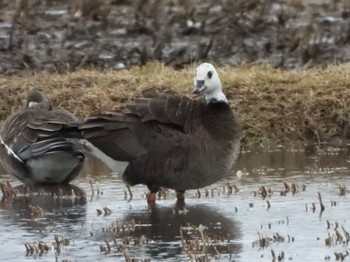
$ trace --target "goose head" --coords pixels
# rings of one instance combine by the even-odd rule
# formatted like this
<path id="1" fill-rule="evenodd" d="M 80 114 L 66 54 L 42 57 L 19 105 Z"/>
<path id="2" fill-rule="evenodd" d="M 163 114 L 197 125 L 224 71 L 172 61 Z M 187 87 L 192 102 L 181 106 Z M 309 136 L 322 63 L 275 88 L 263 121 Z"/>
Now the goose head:
<path id="1" fill-rule="evenodd" d="M 194 86 L 193 93 L 197 95 L 199 94 L 203 94 L 207 103 L 214 102 L 223 102 L 227 103 L 226 97 L 222 91 L 222 87 L 219 75 L 213 65 L 209 63 L 203 63 L 196 68 L 196 72 L 194 80 Z"/>
<path id="2" fill-rule="evenodd" d="M 50 100 L 41 92 L 37 90 L 33 90 L 28 94 L 25 106 L 23 107 L 26 109 L 37 109 L 52 110 L 52 105 Z"/>

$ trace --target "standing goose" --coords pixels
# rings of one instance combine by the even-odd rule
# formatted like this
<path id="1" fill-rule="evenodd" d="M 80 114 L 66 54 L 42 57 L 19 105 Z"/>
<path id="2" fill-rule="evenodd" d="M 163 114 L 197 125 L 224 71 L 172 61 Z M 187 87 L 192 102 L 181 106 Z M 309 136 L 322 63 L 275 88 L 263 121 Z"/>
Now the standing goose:
<path id="1" fill-rule="evenodd" d="M 68 141 L 58 134 L 62 127 L 73 121 L 77 121 L 77 117 L 65 110 L 52 110 L 52 106 L 50 100 L 40 91 L 34 90 L 29 93 L 24 107 L 19 111 L 9 116 L 4 122 L 0 131 L 0 161 L 6 171 L 24 182 L 28 184 L 52 184 L 67 183 L 76 177 L 80 171 L 83 165 L 85 157 L 80 145 L 76 143 Z"/>
<path id="2" fill-rule="evenodd" d="M 172 92 L 157 93 L 154 89 L 145 90 L 140 98 L 136 98 L 133 104 L 127 105 L 123 112 L 103 112 L 87 118 L 79 127 L 93 154 L 102 160 L 113 170 L 121 174 L 127 185 L 143 184 L 148 186 L 150 193 L 146 196 L 149 202 L 155 201 L 155 194 L 161 187 L 165 187 L 176 190 L 178 199 L 183 199 L 185 190 L 202 188 L 220 180 L 231 168 L 239 155 L 240 133 L 240 127 L 239 120 L 231 109 L 223 92 L 219 76 L 212 64 L 204 63 L 196 68 L 194 94 L 204 94 L 204 101 L 193 100 Z"/>

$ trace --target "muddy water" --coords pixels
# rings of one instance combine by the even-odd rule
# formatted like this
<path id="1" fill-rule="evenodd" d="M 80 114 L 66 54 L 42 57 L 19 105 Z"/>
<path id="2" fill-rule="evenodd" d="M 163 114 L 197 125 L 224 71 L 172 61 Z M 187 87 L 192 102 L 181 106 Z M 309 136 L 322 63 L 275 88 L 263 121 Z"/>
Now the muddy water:
<path id="1" fill-rule="evenodd" d="M 340 194 L 339 186 L 349 187 L 348 148 L 339 149 L 327 146 L 319 147 L 288 147 L 243 150 L 237 166 L 226 179 L 199 191 L 187 191 L 185 204 L 176 204 L 174 192 L 164 192 L 155 206 L 147 206 L 145 199 L 146 188 L 142 186 L 132 187 L 133 199 L 129 201 L 125 200 L 126 189 L 119 177 L 110 173 L 108 169 L 95 160 L 90 160 L 82 175 L 74 181 L 74 187 L 60 189 L 40 188 L 26 194 L 23 189 L 16 198 L 2 198 L 0 209 L 0 261 L 39 261 L 73 261 L 124 261 L 126 256 L 155 261 L 181 261 L 198 258 L 206 259 L 210 261 L 272 261 L 274 256 L 284 256 L 286 261 L 336 261 L 335 253 L 344 254 L 348 248 L 346 238 L 350 228 L 350 194 Z M 0 182 L 10 181 L 12 186 L 22 186 L 19 182 L 7 175 L 1 175 Z M 46 245 L 50 249 L 42 253 L 34 247 L 39 241 Z M 325 209 L 321 213 L 318 192 L 320 192 Z M 27 254 L 25 244 L 35 248 Z M 91 180 L 94 190 L 90 187 Z"/>

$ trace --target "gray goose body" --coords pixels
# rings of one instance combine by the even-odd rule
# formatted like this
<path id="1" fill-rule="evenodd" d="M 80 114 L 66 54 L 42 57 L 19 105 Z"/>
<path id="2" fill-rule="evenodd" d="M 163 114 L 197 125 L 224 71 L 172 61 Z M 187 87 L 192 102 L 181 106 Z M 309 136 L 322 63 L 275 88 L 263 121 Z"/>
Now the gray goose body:
<path id="1" fill-rule="evenodd" d="M 85 157 L 81 147 L 78 143 L 67 141 L 64 137 L 60 135 L 60 130 L 69 123 L 77 120 L 75 116 L 67 111 L 63 110 L 52 110 L 51 103 L 45 95 L 39 91 L 31 91 L 28 96 L 26 103 L 21 110 L 9 116 L 3 123 L 0 133 L 0 161 L 6 171 L 24 182 L 28 184 L 56 184 L 67 183 L 76 177 L 80 171 L 83 165 Z"/>
<path id="2" fill-rule="evenodd" d="M 240 133 L 240 125 L 237 117 L 228 104 L 226 98 L 221 92 L 221 83 L 213 66 L 209 64 L 203 64 L 202 73 L 197 71 L 195 94 L 200 89 L 210 91 L 210 87 L 203 88 L 204 80 L 198 78 L 209 78 L 208 83 L 213 78 L 213 74 L 216 74 L 219 92 L 208 96 L 205 101 L 193 100 L 172 92 L 158 93 L 153 89 L 145 90 L 139 98 L 134 99 L 134 103 L 126 106 L 126 110 L 122 112 L 102 112 L 88 118 L 79 127 L 85 139 L 91 143 L 93 148 L 98 148 L 96 155 L 106 162 L 113 169 L 123 175 L 123 179 L 128 185 L 143 184 L 147 185 L 151 192 L 156 192 L 161 187 L 167 187 L 182 192 L 207 186 L 221 179 L 232 167 L 239 153 Z"/>

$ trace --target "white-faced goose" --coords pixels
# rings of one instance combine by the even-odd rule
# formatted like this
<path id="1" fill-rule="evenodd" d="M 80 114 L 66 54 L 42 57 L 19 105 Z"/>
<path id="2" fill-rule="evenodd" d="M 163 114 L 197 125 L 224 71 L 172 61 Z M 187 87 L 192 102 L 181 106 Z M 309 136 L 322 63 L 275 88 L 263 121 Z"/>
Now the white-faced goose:
<path id="1" fill-rule="evenodd" d="M 67 183 L 76 177 L 80 171 L 83 165 L 85 157 L 80 144 L 68 141 L 61 136 L 59 132 L 63 126 L 73 121 L 77 121 L 76 117 L 67 111 L 63 110 L 52 110 L 52 106 L 50 101 L 42 92 L 34 90 L 29 93 L 24 107 L 19 111 L 9 116 L 3 123 L 0 133 L 0 160 L 5 170 L 19 179 L 28 184 L 50 184 Z"/>
<path id="2" fill-rule="evenodd" d="M 173 189 L 177 191 L 180 200 L 185 190 L 202 188 L 220 180 L 231 168 L 239 155 L 240 135 L 240 127 L 239 120 L 231 109 L 223 92 L 219 75 L 213 66 L 208 63 L 203 63 L 196 69 L 194 94 L 204 94 L 204 101 L 195 100 L 170 92 L 157 93 L 154 89 L 145 90 L 139 98 L 134 99 L 134 103 L 126 106 L 126 110 L 119 112 L 103 112 L 89 117 L 79 126 L 85 139 L 93 145 L 88 145 L 94 154 L 101 159 L 113 170 L 121 174 L 128 185 L 144 184 L 148 186 L 150 193 L 147 198 L 150 202 L 155 200 L 155 193 L 162 187 Z"/>

